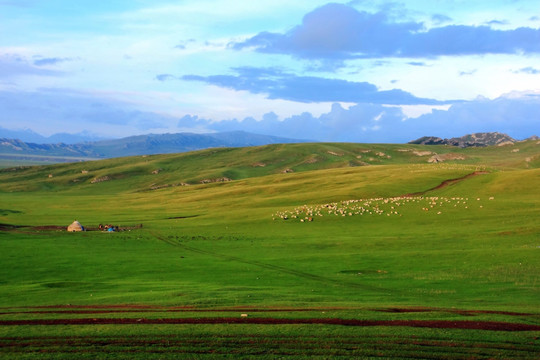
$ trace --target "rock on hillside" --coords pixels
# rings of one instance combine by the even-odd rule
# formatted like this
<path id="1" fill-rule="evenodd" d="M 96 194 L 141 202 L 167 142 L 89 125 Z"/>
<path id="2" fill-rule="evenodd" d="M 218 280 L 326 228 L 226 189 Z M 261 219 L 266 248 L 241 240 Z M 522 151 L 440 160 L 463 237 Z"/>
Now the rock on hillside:
<path id="1" fill-rule="evenodd" d="M 425 136 L 416 140 L 410 141 L 409 144 L 431 145 L 445 145 L 449 144 L 445 141 L 449 141 L 447 139 L 443 139 L 439 137 L 429 136 Z"/>
<path id="2" fill-rule="evenodd" d="M 438 137 L 426 136 L 410 142 L 408 144 L 435 145 L 448 145 L 462 147 L 462 148 L 469 147 L 480 147 L 497 145 L 510 143 L 514 143 L 517 141 L 510 136 L 497 132 L 490 132 L 486 133 L 476 133 L 449 139 L 443 139 Z"/>

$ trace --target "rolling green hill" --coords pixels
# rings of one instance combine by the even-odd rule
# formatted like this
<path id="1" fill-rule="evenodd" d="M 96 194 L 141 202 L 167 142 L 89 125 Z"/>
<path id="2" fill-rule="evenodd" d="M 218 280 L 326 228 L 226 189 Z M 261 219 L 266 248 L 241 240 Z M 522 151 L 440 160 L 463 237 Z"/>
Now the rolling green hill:
<path id="1" fill-rule="evenodd" d="M 23 167 L 0 170 L 0 190 L 7 191 L 47 190 L 62 191 L 91 192 L 98 188 L 105 193 L 123 191 L 143 191 L 167 187 L 194 185 L 204 183 L 225 182 L 269 175 L 301 172 L 337 168 L 347 168 L 380 165 L 430 164 L 436 163 L 510 169 L 519 168 L 537 168 L 540 164 L 539 146 L 537 141 L 526 141 L 509 146 L 462 149 L 450 146 L 433 146 L 390 144 L 348 144 L 344 143 L 282 144 L 240 148 L 215 148 L 188 153 L 142 156 L 36 167 Z"/>
<path id="2" fill-rule="evenodd" d="M 0 171 L 0 342 L 0 356 L 35 358 L 101 357 L 106 358 L 171 358 L 182 355 L 195 357 L 212 350 L 214 355 L 249 354 L 269 358 L 353 357 L 416 358 L 534 358 L 540 349 L 539 274 L 540 225 L 537 220 L 540 206 L 540 143 L 533 140 L 512 145 L 480 148 L 392 144 L 292 144 L 242 148 L 220 148 L 180 154 L 142 156 L 45 166 L 11 168 Z M 69 234 L 64 228 L 76 218 L 91 231 Z M 124 231 L 113 233 L 97 231 L 98 224 L 114 224 Z"/>

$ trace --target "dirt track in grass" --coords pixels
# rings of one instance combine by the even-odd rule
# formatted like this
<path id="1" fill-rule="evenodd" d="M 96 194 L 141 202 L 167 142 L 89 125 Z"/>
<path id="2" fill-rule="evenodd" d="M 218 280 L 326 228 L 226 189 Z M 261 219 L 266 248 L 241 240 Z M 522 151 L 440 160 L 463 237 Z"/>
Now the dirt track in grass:
<path id="1" fill-rule="evenodd" d="M 489 174 L 489 172 L 485 171 L 476 171 L 474 172 L 458 178 L 446 180 L 444 181 L 440 184 L 434 187 L 421 192 L 411 193 L 402 196 L 405 197 L 410 197 L 421 196 L 429 192 L 441 189 L 447 187 L 476 176 Z"/>
<path id="2" fill-rule="evenodd" d="M 240 312 L 245 313 L 269 313 L 278 312 L 295 313 L 300 312 L 323 311 L 358 310 L 359 309 L 344 307 L 264 307 L 240 306 L 217 308 L 199 308 L 192 306 L 168 306 L 136 304 L 72 305 L 66 304 L 64 305 L 32 306 L 30 307 L 0 307 L 0 315 L 15 314 L 92 314 L 141 313 L 150 312 L 154 313 L 167 312 L 172 313 L 181 312 L 204 313 L 223 313 L 232 312 L 236 313 Z M 450 308 L 418 307 L 390 307 L 368 309 L 375 312 L 394 313 L 431 313 L 435 312 L 456 314 L 466 316 L 473 316 L 485 314 L 512 316 L 537 316 L 537 314 L 518 312 L 487 310 L 471 310 Z"/>
<path id="3" fill-rule="evenodd" d="M 158 337 L 149 335 L 124 336 L 120 335 L 106 336 L 101 335 L 60 337 L 56 336 L 0 338 L 0 342 L 4 352 L 15 358 L 21 355 L 44 354 L 70 358 L 82 356 L 105 359 L 110 358 L 119 359 L 144 358 L 175 359 L 185 357 L 193 358 L 203 356 L 252 358 L 263 355 L 273 358 L 310 358 L 314 357 L 331 358 L 401 358 L 445 359 L 449 360 L 507 358 L 536 359 L 537 349 L 534 345 L 514 341 L 499 343 L 483 340 L 457 339 L 410 336 L 395 336 L 383 334 L 339 335 L 320 335 L 312 334 L 308 336 L 285 334 L 266 334 L 240 334 L 236 335 L 216 334 L 209 336 L 202 334 L 172 334 Z"/>
<path id="4" fill-rule="evenodd" d="M 66 325 L 126 325 L 149 324 L 153 325 L 186 324 L 240 324 L 245 325 L 249 324 L 264 325 L 309 325 L 313 324 L 366 327 L 381 326 L 432 328 L 443 329 L 465 329 L 495 331 L 540 331 L 540 325 L 489 321 L 460 321 L 438 320 L 363 320 L 332 318 L 321 318 L 295 319 L 273 318 L 211 317 L 209 318 L 166 318 L 158 319 L 136 318 L 94 318 L 48 319 L 10 320 L 0 320 L 0 326 L 24 326 L 47 325 L 51 326 Z"/>
<path id="5" fill-rule="evenodd" d="M 136 304 L 114 304 L 108 305 L 60 305 L 38 306 L 20 308 L 16 307 L 0 307 L 0 315 L 29 314 L 107 314 L 130 313 L 178 313 L 182 312 L 201 313 L 225 313 L 229 312 L 240 313 L 270 313 L 281 312 L 292 313 L 318 311 L 327 311 L 354 310 L 354 308 L 340 307 L 305 307 L 301 308 L 291 307 L 263 307 L 241 306 L 217 308 L 199 308 L 192 306 L 167 306 Z M 464 316 L 473 316 L 485 314 L 512 316 L 535 316 L 535 314 L 529 313 L 504 311 L 486 310 L 476 310 L 437 308 L 428 307 L 391 307 L 387 308 L 380 308 L 368 309 L 371 311 L 389 313 L 428 313 L 433 312 L 457 314 Z"/>

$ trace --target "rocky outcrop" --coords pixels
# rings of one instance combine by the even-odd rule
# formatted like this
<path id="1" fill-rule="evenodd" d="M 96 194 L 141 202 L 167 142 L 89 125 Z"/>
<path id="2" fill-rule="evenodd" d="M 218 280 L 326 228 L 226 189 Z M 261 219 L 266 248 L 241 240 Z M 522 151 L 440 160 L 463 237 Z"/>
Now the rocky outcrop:
<path id="1" fill-rule="evenodd" d="M 444 139 L 438 137 L 428 136 L 422 137 L 416 140 L 409 142 L 409 144 L 434 145 L 447 145 L 465 148 L 466 147 L 481 147 L 505 144 L 512 144 L 517 141 L 508 135 L 496 132 L 488 132 L 486 133 L 476 133 L 454 138 Z"/>

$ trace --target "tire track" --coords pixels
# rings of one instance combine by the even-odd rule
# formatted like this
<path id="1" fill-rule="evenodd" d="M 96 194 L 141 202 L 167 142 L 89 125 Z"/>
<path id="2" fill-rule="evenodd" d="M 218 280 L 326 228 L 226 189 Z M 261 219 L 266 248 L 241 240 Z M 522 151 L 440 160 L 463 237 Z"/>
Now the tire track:
<path id="1" fill-rule="evenodd" d="M 169 324 L 206 324 L 210 325 L 225 324 L 284 325 L 328 325 L 362 327 L 382 326 L 387 327 L 408 327 L 440 329 L 459 329 L 493 331 L 540 331 L 540 325 L 494 321 L 440 320 L 367 320 L 332 318 L 259 318 L 203 317 L 201 318 L 83 318 L 49 319 L 9 320 L 0 320 L 0 326 L 27 326 L 44 325 L 55 326 L 78 325 L 131 325 L 144 324 L 148 325 Z"/>
<path id="2" fill-rule="evenodd" d="M 337 280 L 326 277 L 305 272 L 284 267 L 261 262 L 253 260 L 248 260 L 234 256 L 221 254 L 214 252 L 200 249 L 176 242 L 170 240 L 155 232 L 150 233 L 157 239 L 170 245 L 184 249 L 191 252 L 207 255 L 229 261 L 233 261 L 258 267 L 283 273 L 335 286 L 339 286 L 367 290 L 382 293 L 390 293 L 387 289 L 375 286 Z M 394 294 L 397 291 L 393 290 Z"/>

